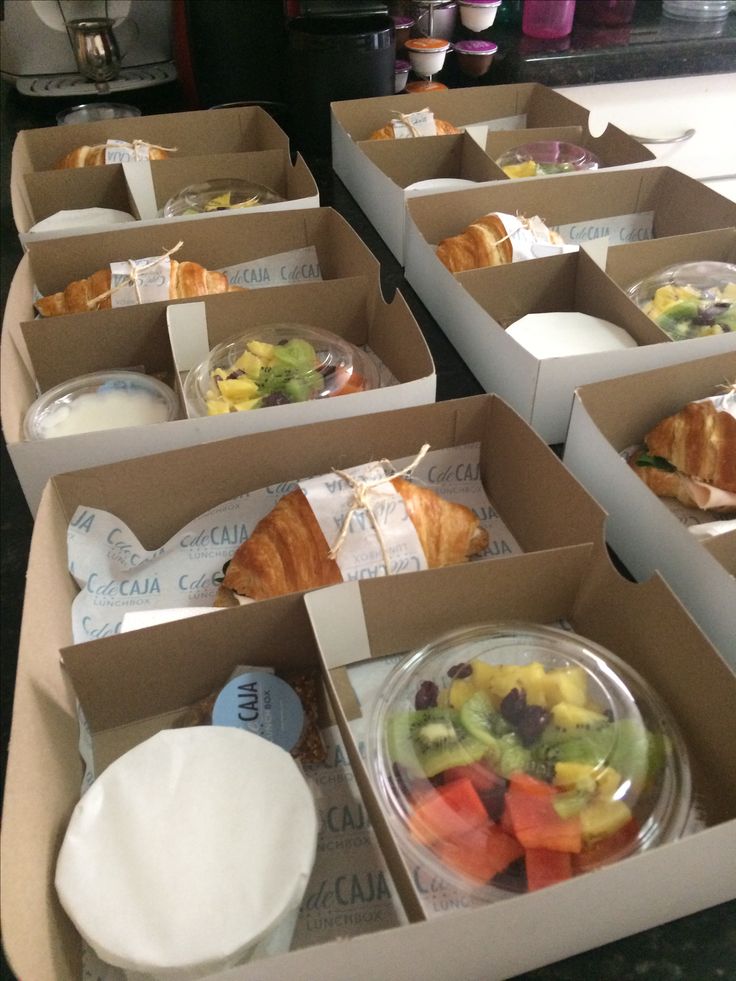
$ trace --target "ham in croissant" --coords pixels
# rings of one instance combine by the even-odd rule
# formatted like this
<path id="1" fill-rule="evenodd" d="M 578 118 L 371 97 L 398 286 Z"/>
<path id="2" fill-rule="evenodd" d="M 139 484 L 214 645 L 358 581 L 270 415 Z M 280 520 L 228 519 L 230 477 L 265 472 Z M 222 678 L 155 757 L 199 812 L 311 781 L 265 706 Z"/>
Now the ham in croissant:
<path id="1" fill-rule="evenodd" d="M 70 283 L 63 291 L 40 298 L 35 303 L 36 310 L 45 317 L 96 310 L 110 309 L 112 305 L 110 291 L 112 279 L 111 271 L 109 267 L 84 279 Z M 244 287 L 230 285 L 226 275 L 220 272 L 208 270 L 196 263 L 187 261 L 181 262 L 171 259 L 169 299 L 189 298 L 214 293 L 241 291 Z"/>
<path id="2" fill-rule="evenodd" d="M 281 498 L 272 511 L 259 522 L 250 537 L 241 544 L 227 567 L 222 586 L 214 605 L 227 605 L 228 591 L 256 600 L 336 584 L 343 580 L 337 561 L 329 556 L 330 549 L 311 507 L 301 489 L 297 488 Z M 463 505 L 448 501 L 429 489 L 396 476 L 391 482 L 403 499 L 422 546 L 429 569 L 463 562 L 486 547 L 489 538 L 472 510 Z"/>
<path id="3" fill-rule="evenodd" d="M 67 169 L 92 166 L 106 165 L 106 159 L 107 143 L 92 146 L 86 145 L 75 148 L 55 163 L 53 169 Z M 161 147 L 145 144 L 148 148 L 148 160 L 158 160 L 170 157 L 169 151 Z"/>
<path id="4" fill-rule="evenodd" d="M 727 411 L 719 410 L 710 399 L 686 404 L 680 411 L 662 420 L 645 438 L 646 451 L 635 455 L 630 462 L 635 472 L 657 496 L 674 498 L 687 506 L 715 510 L 724 513 L 736 512 L 736 416 Z M 736 401 L 736 394 L 727 397 Z"/>

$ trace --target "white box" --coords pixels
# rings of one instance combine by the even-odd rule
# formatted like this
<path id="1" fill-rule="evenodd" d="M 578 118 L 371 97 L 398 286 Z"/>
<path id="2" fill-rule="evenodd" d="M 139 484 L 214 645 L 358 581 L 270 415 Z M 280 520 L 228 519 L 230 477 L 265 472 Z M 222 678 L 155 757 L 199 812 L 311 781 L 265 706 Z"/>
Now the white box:
<path id="1" fill-rule="evenodd" d="M 213 154 L 230 154 L 274 149 L 289 150 L 288 136 L 261 107 L 239 107 L 106 120 L 96 122 L 21 130 L 17 135 L 12 149 L 10 187 L 13 218 L 19 231 L 26 231 L 34 221 L 28 221 L 31 211 L 24 179 L 25 175 L 52 171 L 56 162 L 79 146 L 104 144 L 108 139 L 127 141 L 140 140 L 177 151 L 172 156 L 178 159 Z M 121 171 L 123 164 L 112 164 L 101 167 L 64 169 L 65 181 L 72 191 L 83 179 L 81 175 L 90 170 Z"/>
<path id="2" fill-rule="evenodd" d="M 696 540 L 669 508 L 632 472 L 620 454 L 629 447 L 640 445 L 644 435 L 664 417 L 679 410 L 686 402 L 713 394 L 725 383 L 736 379 L 736 353 L 729 353 L 581 387 L 575 395 L 563 461 L 607 511 L 606 537 L 613 549 L 637 580 L 646 580 L 656 572 L 661 574 L 718 650 L 736 671 L 736 529 L 716 537 L 706 543 Z"/>
<path id="3" fill-rule="evenodd" d="M 188 247 L 188 256 L 212 269 L 314 245 L 324 282 L 308 281 L 203 298 L 209 329 L 218 341 L 238 332 L 238 327 L 282 321 L 313 323 L 371 347 L 400 383 L 368 392 L 301 405 L 274 406 L 266 411 L 163 423 L 108 432 L 93 433 L 37 442 L 23 440 L 23 417 L 39 392 L 84 373 L 113 368 L 142 368 L 150 373 L 163 373 L 174 384 L 173 363 L 167 330 L 166 302 L 32 320 L 32 285 L 35 279 L 52 291 L 118 257 L 154 255 L 161 245 L 156 229 L 136 229 L 33 244 L 20 263 L 11 287 L 0 348 L 2 426 L 9 452 L 31 510 L 35 512 L 45 481 L 53 473 L 239 434 L 435 401 L 436 381 L 433 361 L 417 323 L 399 292 L 389 304 L 381 296 L 377 260 L 344 220 L 330 208 L 253 215 L 241 223 L 225 218 L 181 223 L 177 228 Z M 184 299 L 173 306 L 193 303 Z"/>
<path id="4" fill-rule="evenodd" d="M 157 226 L 162 234 L 167 234 L 167 226 L 172 225 L 172 235 L 179 223 L 191 220 L 210 220 L 215 217 L 248 217 L 261 212 L 319 207 L 319 195 L 317 186 L 303 158 L 298 154 L 293 164 L 287 149 L 274 149 L 235 154 L 216 154 L 79 169 L 71 179 L 69 170 L 34 172 L 22 175 L 25 190 L 23 210 L 14 215 L 21 243 L 26 247 L 33 242 L 117 229 L 119 225 L 92 223 L 65 228 L 29 230 L 39 222 L 62 211 L 104 208 L 126 212 L 136 219 L 134 228 Z M 164 205 L 171 197 L 191 184 L 222 178 L 233 178 L 268 186 L 282 197 L 282 201 L 229 212 L 215 211 L 193 216 L 161 218 Z"/>
<path id="5" fill-rule="evenodd" d="M 564 442 L 575 387 L 590 382 L 736 349 L 736 333 L 674 342 L 652 325 L 627 297 L 623 286 L 670 263 L 697 257 L 733 261 L 736 254 L 736 206 L 694 180 L 666 167 L 602 174 L 580 174 L 569 180 L 534 179 L 496 184 L 491 187 L 411 199 L 408 203 L 406 278 L 483 387 L 504 397 L 549 443 Z M 453 274 L 435 256 L 435 245 L 444 238 L 459 233 L 476 218 L 491 211 L 541 216 L 550 226 L 571 226 L 571 237 L 591 252 L 589 256 L 578 254 L 581 277 L 594 281 L 605 300 L 596 314 L 620 324 L 637 338 L 641 346 L 610 353 L 539 361 L 505 333 L 504 327 L 529 311 L 529 303 L 546 276 L 550 281 L 548 298 L 541 296 L 539 310 L 561 309 L 549 304 L 554 295 L 553 274 L 569 256 L 559 256 Z M 651 215 L 653 240 L 607 247 L 618 239 L 606 235 L 613 218 L 634 214 Z M 596 263 L 606 264 L 606 276 L 592 269 Z M 492 313 L 496 307 L 503 324 Z"/>
<path id="6" fill-rule="evenodd" d="M 509 180 L 493 161 L 501 147 L 497 139 L 505 132 L 508 146 L 552 135 L 588 146 L 611 166 L 654 161 L 654 154 L 613 126 L 601 138 L 593 138 L 587 128 L 588 111 L 560 94 L 535 83 L 487 86 L 332 103 L 331 110 L 333 168 L 400 263 L 404 263 L 406 187 L 415 181 L 444 178 L 472 180 L 480 184 Z M 429 108 L 437 118 L 453 123 L 458 128 L 468 127 L 465 139 L 478 142 L 481 155 L 464 145 L 465 140 L 448 136 L 370 142 L 370 135 L 400 113 L 406 114 Z"/>

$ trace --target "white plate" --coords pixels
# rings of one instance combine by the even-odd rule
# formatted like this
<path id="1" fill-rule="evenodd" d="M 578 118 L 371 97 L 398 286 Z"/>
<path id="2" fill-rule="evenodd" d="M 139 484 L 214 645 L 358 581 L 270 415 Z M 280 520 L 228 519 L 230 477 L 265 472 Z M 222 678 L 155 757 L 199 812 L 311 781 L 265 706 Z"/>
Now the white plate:
<path id="1" fill-rule="evenodd" d="M 430 179 L 416 182 L 406 187 L 405 190 L 410 195 L 415 196 L 438 193 L 446 191 L 463 189 L 477 186 L 476 182 L 464 179 L 446 178 L 439 179 Z"/>

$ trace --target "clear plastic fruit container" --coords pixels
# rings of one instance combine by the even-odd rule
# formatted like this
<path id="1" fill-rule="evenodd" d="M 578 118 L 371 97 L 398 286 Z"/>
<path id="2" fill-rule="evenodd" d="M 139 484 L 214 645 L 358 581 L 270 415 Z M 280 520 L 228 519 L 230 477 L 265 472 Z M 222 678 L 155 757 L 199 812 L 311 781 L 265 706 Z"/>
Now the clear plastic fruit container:
<path id="1" fill-rule="evenodd" d="M 671 714 L 647 682 L 609 650 L 565 629 L 518 622 L 498 622 L 457 630 L 408 655 L 391 671 L 370 713 L 368 757 L 371 775 L 384 810 L 406 857 L 476 900 L 492 900 L 511 892 L 526 892 L 557 883 L 683 835 L 691 814 L 691 777 L 686 748 Z"/>
<path id="2" fill-rule="evenodd" d="M 736 264 L 716 261 L 703 261 L 670 265 L 628 288 L 629 297 L 673 340 L 679 340 L 714 335 L 736 331 Z"/>
<path id="3" fill-rule="evenodd" d="M 588 149 L 565 141 L 548 140 L 527 143 L 513 148 L 502 154 L 495 162 L 512 179 L 517 178 L 595 170 L 599 168 L 601 162 L 597 156 Z"/>
<path id="4" fill-rule="evenodd" d="M 257 206 L 281 202 L 285 200 L 271 188 L 255 182 L 232 178 L 208 181 L 187 186 L 167 201 L 163 210 L 163 217 L 168 218 L 214 212 L 243 210 Z"/>
<path id="5" fill-rule="evenodd" d="M 380 379 L 377 365 L 366 352 L 337 335 L 317 327 L 293 323 L 280 323 L 254 327 L 216 346 L 205 361 L 188 373 L 184 383 L 184 397 L 191 416 L 216 415 L 355 393 L 379 387 Z"/>
<path id="6" fill-rule="evenodd" d="M 24 418 L 24 435 L 29 441 L 175 420 L 180 416 L 180 401 L 174 390 L 158 379 L 140 372 L 124 370 L 111 370 L 86 374 L 64 382 L 43 393 L 29 408 Z"/>

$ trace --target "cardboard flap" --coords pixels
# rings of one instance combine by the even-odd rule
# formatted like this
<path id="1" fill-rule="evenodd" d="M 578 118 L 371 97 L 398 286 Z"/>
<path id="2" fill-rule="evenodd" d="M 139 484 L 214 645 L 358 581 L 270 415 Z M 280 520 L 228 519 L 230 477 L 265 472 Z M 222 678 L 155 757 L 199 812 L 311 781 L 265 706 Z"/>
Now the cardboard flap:
<path id="1" fill-rule="evenodd" d="M 329 670 L 369 658 L 371 654 L 363 611 L 360 589 L 358 582 L 346 582 L 308 593 L 303 597 L 313 630 L 319 639 L 319 645 L 325 667 Z"/>
<path id="2" fill-rule="evenodd" d="M 158 217 L 158 210 L 151 169 L 151 163 L 147 160 L 142 161 L 123 163 L 122 168 L 134 208 L 136 217 L 142 220 L 154 219 Z"/>

